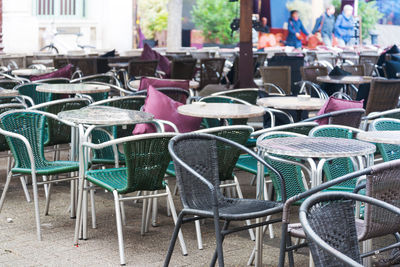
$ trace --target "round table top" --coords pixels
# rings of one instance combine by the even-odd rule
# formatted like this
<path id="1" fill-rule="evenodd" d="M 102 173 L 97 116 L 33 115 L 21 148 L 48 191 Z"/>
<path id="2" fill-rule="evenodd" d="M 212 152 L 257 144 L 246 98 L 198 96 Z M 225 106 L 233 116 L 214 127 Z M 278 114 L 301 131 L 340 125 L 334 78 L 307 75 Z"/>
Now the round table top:
<path id="1" fill-rule="evenodd" d="M 38 75 L 47 74 L 52 72 L 56 70 L 57 69 L 51 68 L 47 68 L 49 69 L 20 69 L 12 70 L 12 72 L 10 72 L 14 75 L 21 76 L 34 76 Z"/>
<path id="2" fill-rule="evenodd" d="M 318 76 L 317 79 L 317 81 L 325 83 L 338 84 L 356 84 L 356 85 L 360 84 L 364 84 L 371 83 L 372 79 L 372 77 L 370 76 Z"/>
<path id="3" fill-rule="evenodd" d="M 107 92 L 111 91 L 109 86 L 93 84 L 75 83 L 77 84 L 42 84 L 36 87 L 36 90 L 40 92 L 50 93 L 63 94 L 85 94 L 98 93 Z"/>
<path id="4" fill-rule="evenodd" d="M 0 89 L 0 97 L 9 97 L 18 96 L 19 94 L 20 93 L 16 90 L 6 89 Z"/>
<path id="5" fill-rule="evenodd" d="M 58 117 L 65 120 L 80 124 L 99 125 L 119 125 L 139 123 L 143 123 L 152 121 L 154 117 L 152 114 L 140 111 L 123 109 L 113 107 L 103 106 L 91 106 L 75 110 L 71 110 L 65 111 L 58 113 Z"/>
<path id="6" fill-rule="evenodd" d="M 257 100 L 257 105 L 267 107 L 278 109 L 297 110 L 319 110 L 325 104 L 326 100 L 318 98 L 301 99 L 295 96 L 278 96 L 274 97 L 269 97 L 261 98 Z"/>
<path id="7" fill-rule="evenodd" d="M 261 151 L 273 154 L 304 158 L 326 158 L 351 157 L 365 155 L 374 153 L 376 149 L 375 145 L 366 142 L 350 139 L 327 137 L 285 137 L 283 138 L 278 138 L 268 139 L 257 142 L 257 146 Z"/>
<path id="8" fill-rule="evenodd" d="M 205 118 L 227 119 L 231 118 L 235 119 L 242 118 L 248 118 L 262 116 L 265 112 L 263 108 L 257 106 L 251 105 L 238 104 L 224 103 L 212 103 L 199 102 L 191 104 L 185 105 L 178 107 L 178 113 L 189 116 Z"/>
<path id="9" fill-rule="evenodd" d="M 129 84 L 132 88 L 138 89 L 140 85 L 140 80 L 132 80 L 134 81 L 130 81 Z M 197 89 L 199 86 L 199 82 L 191 80 L 189 82 L 189 87 L 192 89 Z M 176 79 L 161 79 L 159 80 L 172 81 L 184 81 L 186 80 Z M 152 79 L 156 79 L 158 78 L 153 78 L 152 76 Z"/>
<path id="10" fill-rule="evenodd" d="M 32 59 L 32 64 L 41 64 L 45 65 L 49 64 L 53 64 L 53 59 L 34 59 L 33 61 Z"/>
<path id="11" fill-rule="evenodd" d="M 400 145 L 400 131 L 369 131 L 365 132 L 362 132 L 357 134 L 357 139 L 364 141 L 375 143 L 391 144 L 396 145 Z"/>
<path id="12" fill-rule="evenodd" d="M 129 62 L 111 62 L 113 63 L 108 63 L 108 66 L 112 68 L 128 68 L 129 64 Z"/>

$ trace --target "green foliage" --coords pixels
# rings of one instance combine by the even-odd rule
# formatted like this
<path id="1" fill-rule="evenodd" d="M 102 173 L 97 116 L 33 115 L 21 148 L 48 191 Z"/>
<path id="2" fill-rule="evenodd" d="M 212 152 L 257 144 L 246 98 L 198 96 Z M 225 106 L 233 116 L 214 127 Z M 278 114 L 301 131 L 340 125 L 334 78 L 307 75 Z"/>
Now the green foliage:
<path id="1" fill-rule="evenodd" d="M 310 1 L 298 0 L 293 0 L 291 1 L 286 3 L 286 6 L 289 11 L 293 10 L 297 10 L 299 12 L 299 16 L 303 24 L 306 29 L 310 29 L 312 26 L 313 21 L 312 20 L 312 5 L 308 2 Z"/>
<path id="2" fill-rule="evenodd" d="M 341 0 L 332 0 L 331 4 L 335 7 L 335 16 L 338 16 L 340 14 L 341 10 Z"/>
<path id="3" fill-rule="evenodd" d="M 154 39 L 156 33 L 167 29 L 168 21 L 168 12 L 167 8 L 168 0 L 139 0 L 138 3 L 138 13 L 140 16 L 140 23 L 141 29 L 143 33 L 147 39 Z"/>
<path id="4" fill-rule="evenodd" d="M 375 29 L 375 27 L 379 19 L 380 19 L 384 16 L 383 15 L 378 9 L 375 1 L 366 2 L 362 0 L 360 0 L 358 6 L 358 13 L 361 17 L 362 23 L 362 38 L 366 40 L 369 36 L 369 31 Z"/>
<path id="5" fill-rule="evenodd" d="M 234 43 L 238 41 L 237 36 L 232 38 L 231 33 L 230 24 L 237 15 L 236 11 L 237 3 L 233 3 L 226 0 L 197 0 L 195 5 L 192 11 L 193 20 L 197 28 L 202 30 L 204 38 L 209 42 L 217 43 L 228 44 Z"/>

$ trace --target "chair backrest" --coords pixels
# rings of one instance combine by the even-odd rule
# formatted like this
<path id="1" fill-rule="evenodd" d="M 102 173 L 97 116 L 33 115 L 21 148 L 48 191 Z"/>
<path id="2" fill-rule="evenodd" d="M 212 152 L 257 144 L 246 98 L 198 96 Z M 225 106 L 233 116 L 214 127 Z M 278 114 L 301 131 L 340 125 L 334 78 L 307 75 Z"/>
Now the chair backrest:
<path id="1" fill-rule="evenodd" d="M 206 59 L 201 59 L 200 62 L 201 69 L 200 72 L 200 87 L 201 89 L 205 87 L 206 85 L 211 84 L 219 84 L 222 78 L 222 74 L 225 62 L 225 59 L 221 58 L 210 58 Z"/>
<path id="2" fill-rule="evenodd" d="M 143 190 L 147 191 L 161 190 L 165 188 L 164 179 L 165 173 L 171 159 L 168 149 L 168 144 L 170 140 L 176 134 L 172 133 L 158 133 L 154 134 L 148 134 L 142 135 L 133 141 L 126 142 L 123 144 L 127 170 L 127 185 L 125 189 L 125 193 Z"/>
<path id="3" fill-rule="evenodd" d="M 287 95 L 291 95 L 292 91 L 291 86 L 291 67 L 289 66 L 263 66 L 259 68 L 259 69 L 262 79 L 264 83 L 271 83 L 283 89 L 286 94 Z"/>
<path id="4" fill-rule="evenodd" d="M 368 100 L 366 107 L 366 113 L 367 115 L 372 112 L 383 111 L 396 108 L 398 103 L 400 92 L 400 80 L 373 79 L 371 83 L 369 95 Z"/>
<path id="5" fill-rule="evenodd" d="M 277 160 L 280 158 L 283 159 L 290 159 L 293 161 L 299 161 L 292 157 L 281 156 L 275 155 L 267 155 L 265 158 L 266 162 L 268 163 L 280 173 L 285 181 L 286 195 L 287 199 L 298 194 L 305 192 L 308 188 L 304 182 L 301 168 L 299 165 L 291 164 Z M 278 131 L 266 133 L 258 137 L 257 142 L 268 139 L 279 138 L 294 137 L 298 137 L 305 136 L 300 134 L 288 132 Z M 269 175 L 274 186 L 274 189 L 277 195 L 277 201 L 287 201 L 284 199 L 282 199 L 281 192 L 281 184 L 278 178 L 274 172 Z M 274 158 L 268 157 L 273 156 Z"/>
<path id="6" fill-rule="evenodd" d="M 172 99 L 183 104 L 186 104 L 187 100 L 187 99 L 190 95 L 189 91 L 181 88 L 173 87 L 160 87 L 155 89 L 166 95 Z M 141 90 L 134 93 L 135 96 L 147 96 L 147 90 Z"/>
<path id="7" fill-rule="evenodd" d="M 196 59 L 188 59 L 174 58 L 172 61 L 170 78 L 173 79 L 179 79 L 190 80 L 194 77 L 196 69 L 196 63 L 197 63 Z"/>
<path id="8" fill-rule="evenodd" d="M 396 207 L 400 207 L 400 160 L 388 162 L 387 164 L 376 165 L 372 167 L 373 171 L 367 176 L 366 187 L 366 195 L 375 199 L 381 200 Z M 366 203 L 365 205 L 363 226 L 361 232 L 359 232 L 359 240 L 361 241 L 377 237 L 400 232 L 400 217 L 382 208 Z"/>
<path id="9" fill-rule="evenodd" d="M 315 128 L 310 131 L 309 136 L 314 137 L 330 137 L 350 139 L 354 139 L 357 133 L 362 132 L 359 129 L 340 125 L 323 125 Z M 324 164 L 323 169 L 327 180 L 332 180 L 352 172 L 354 172 L 355 168 L 353 162 L 350 158 L 337 158 L 329 161 Z M 357 182 L 357 178 L 346 181 L 335 186 L 334 188 L 348 191 L 352 191 L 355 187 Z"/>
<path id="10" fill-rule="evenodd" d="M 345 254 L 356 263 L 360 263 L 360 265 L 350 265 L 353 266 L 362 266 L 358 243 L 356 226 L 354 216 L 354 204 L 353 200 L 328 199 L 324 202 L 318 200 L 314 194 L 302 204 L 300 212 L 300 219 L 306 234 L 314 263 L 316 267 L 331 267 L 348 266 L 341 260 Z M 330 253 L 322 249 L 320 241 L 316 242 L 315 238 L 319 238 L 336 251 L 329 250 Z M 314 200 L 312 203 L 310 200 Z"/>
<path id="11" fill-rule="evenodd" d="M 15 103 L 10 103 L 8 104 L 0 104 L 0 114 L 2 114 L 8 111 L 12 110 L 21 109 L 25 109 L 25 106 L 21 104 Z M 0 152 L 9 150 L 9 147 L 7 143 L 6 139 L 4 135 L 0 135 Z"/>
<path id="12" fill-rule="evenodd" d="M 40 85 L 41 84 L 35 83 L 25 83 L 27 84 L 22 84 L 15 87 L 15 90 L 18 90 L 20 95 L 24 95 L 30 97 L 33 101 L 35 105 L 48 102 L 53 100 L 53 94 L 51 93 L 45 93 L 36 91 L 36 87 Z"/>
<path id="13" fill-rule="evenodd" d="M 224 91 L 212 94 L 212 96 L 227 96 L 235 98 L 240 99 L 254 105 L 256 105 L 257 99 L 259 96 L 259 89 L 255 88 L 250 88 L 246 89 L 236 89 Z"/>
<path id="14" fill-rule="evenodd" d="M 343 65 L 342 64 L 341 69 L 347 72 L 351 73 L 351 75 L 362 76 L 366 75 L 364 65 L 360 65 L 362 64 L 358 65 Z"/>
<path id="15" fill-rule="evenodd" d="M 370 76 L 372 76 L 373 72 L 375 69 L 375 65 L 377 64 L 379 57 L 379 55 L 360 55 L 359 62 L 360 60 L 360 64 L 364 66 L 365 74 L 365 75 Z"/>
<path id="16" fill-rule="evenodd" d="M 22 84 L 21 83 L 21 82 L 13 80 L 3 79 L 1 80 L 0 81 L 0 87 L 6 89 L 12 89 L 18 85 Z"/>
<path id="17" fill-rule="evenodd" d="M 218 176 L 220 181 L 231 180 L 233 179 L 233 171 L 241 151 L 237 148 L 233 147 L 217 141 L 216 144 L 218 160 Z M 249 126 L 224 126 L 222 127 L 218 127 L 196 131 L 196 133 L 203 133 L 215 135 L 235 142 L 244 146 L 253 131 L 253 128 Z"/>
<path id="18" fill-rule="evenodd" d="M 341 125 L 355 128 L 359 128 L 362 119 L 365 114 L 365 110 L 361 108 L 355 108 L 353 109 L 348 109 L 337 111 L 331 112 L 329 118 L 329 124 Z"/>
<path id="19" fill-rule="evenodd" d="M 260 130 L 256 131 L 252 134 L 252 136 L 257 137 L 261 135 L 262 134 L 270 132 L 282 131 L 287 132 L 300 134 L 304 135 L 308 135 L 311 130 L 319 125 L 318 123 L 314 122 L 296 122 L 298 123 L 294 123 L 277 126 Z"/>
<path id="20" fill-rule="evenodd" d="M 31 111 L 14 111 L 5 113 L 0 116 L 0 127 L 4 130 L 24 136 L 28 141 L 32 149 L 36 167 L 42 167 L 46 166 L 47 161 L 44 156 L 44 134 L 46 118 L 42 114 Z M 31 164 L 28 152 L 24 143 L 19 139 L 7 136 L 6 139 L 14 157 L 15 161 L 15 168 L 31 169 Z"/>
<path id="21" fill-rule="evenodd" d="M 302 80 L 307 81 L 313 82 L 314 83 L 319 84 L 318 80 L 317 82 L 317 77 L 320 76 L 324 76 L 328 75 L 328 71 L 327 67 L 321 66 L 307 66 L 305 67 L 300 67 L 300 69 Z"/>
<path id="22" fill-rule="evenodd" d="M 382 157 L 385 162 L 400 159 L 400 146 L 398 145 L 386 144 L 381 143 L 377 143 L 376 145 Z M 393 131 L 395 130 L 400 131 L 400 120 L 395 119 L 384 118 L 380 119 L 374 120 L 371 126 L 372 130 L 381 131 Z"/>
<path id="23" fill-rule="evenodd" d="M 130 79 L 136 77 L 147 77 L 145 76 L 151 77 L 155 77 L 157 67 L 158 63 L 158 60 L 130 60 L 129 63 L 128 70 L 128 74 Z"/>

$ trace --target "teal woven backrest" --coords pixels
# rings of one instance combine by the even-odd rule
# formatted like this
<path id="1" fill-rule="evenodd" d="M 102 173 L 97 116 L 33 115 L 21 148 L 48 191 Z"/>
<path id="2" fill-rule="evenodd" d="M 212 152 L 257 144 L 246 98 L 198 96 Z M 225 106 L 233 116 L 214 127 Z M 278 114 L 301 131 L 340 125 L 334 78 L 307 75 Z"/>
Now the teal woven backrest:
<path id="1" fill-rule="evenodd" d="M 24 109 L 24 106 L 23 106 L 19 104 L 2 104 L 4 105 L 0 105 L 0 114 L 4 113 L 11 110 L 20 109 Z M 5 151 L 9 150 L 9 147 L 7 143 L 6 139 L 4 135 L 0 135 L 0 151 Z"/>
<path id="2" fill-rule="evenodd" d="M 325 163 L 323 169 L 327 180 L 331 180 L 342 176 L 355 171 L 352 160 L 349 158 L 337 158 Z M 332 126 L 325 127 L 319 128 L 312 132 L 311 136 L 318 137 L 333 137 L 340 138 L 353 139 L 355 133 L 351 129 Z M 351 191 L 356 187 L 357 178 L 344 182 L 335 186 L 335 189 L 340 190 Z"/>
<path id="3" fill-rule="evenodd" d="M 93 157 L 92 159 L 96 162 L 102 162 L 106 163 L 114 162 L 115 159 L 114 154 L 113 148 L 110 146 L 100 149 L 94 149 L 93 152 Z M 92 143 L 97 144 L 103 143 L 111 140 L 109 135 L 103 131 L 101 130 L 94 129 L 91 133 Z M 119 160 L 123 160 L 124 158 L 123 154 L 119 152 Z M 110 132 L 110 126 L 105 129 L 109 132 Z"/>
<path id="4" fill-rule="evenodd" d="M 230 145 L 217 141 L 216 146 L 217 144 L 218 165 L 219 177 L 220 181 L 231 180 L 233 179 L 233 171 L 235 167 L 237 161 L 242 151 Z M 248 128 L 243 129 L 226 129 L 220 130 L 213 132 L 206 132 L 211 134 L 228 139 L 242 145 L 245 145 L 252 131 Z"/>
<path id="5" fill-rule="evenodd" d="M 123 193 L 133 192 L 139 190 L 151 191 L 156 190 L 161 190 L 165 188 L 164 181 L 164 175 L 171 159 L 168 149 L 168 144 L 171 137 L 169 136 L 159 136 L 157 137 L 150 137 L 130 142 L 124 143 L 124 151 L 126 160 L 127 174 L 128 178 L 127 185 Z"/>
<path id="6" fill-rule="evenodd" d="M 17 87 L 18 90 L 21 95 L 24 95 L 30 97 L 36 105 L 48 102 L 52 100 L 53 100 L 53 94 L 49 93 L 45 93 L 36 91 L 36 87 L 40 85 L 41 84 L 36 84 L 30 83 L 32 84 L 27 83 L 29 84 L 24 84 Z"/>
<path id="7" fill-rule="evenodd" d="M 214 96 L 216 97 L 208 97 L 204 99 L 200 100 L 203 102 L 210 103 L 235 103 L 237 102 L 232 99 L 231 99 L 220 97 Z M 204 118 L 202 121 L 202 125 L 206 128 L 218 127 L 222 125 L 221 124 L 220 120 L 216 119 L 208 119 Z M 246 125 L 247 123 L 247 119 L 227 119 L 228 124 L 231 125 Z"/>
<path id="8" fill-rule="evenodd" d="M 45 139 L 45 146 L 51 146 L 59 144 L 65 144 L 71 142 L 71 127 L 57 120 L 50 118 L 46 118 L 46 130 L 47 128 Z M 56 115 L 61 112 L 70 110 L 79 109 L 88 105 L 88 101 L 72 101 L 68 102 L 63 102 L 54 104 L 46 107 L 46 112 L 51 113 Z"/>
<path id="9" fill-rule="evenodd" d="M 281 174 L 285 182 L 286 194 L 287 199 L 298 194 L 306 191 L 306 187 L 303 182 L 303 179 L 300 167 L 296 165 L 282 162 L 265 157 L 266 162 L 270 164 L 274 168 Z M 277 176 L 273 172 L 269 172 L 272 183 L 273 183 L 274 189 L 277 195 L 277 201 L 282 201 L 281 190 L 281 185 L 280 181 Z M 291 137 L 298 136 L 290 133 L 285 134 L 281 133 L 277 134 L 272 134 L 263 138 L 267 139 L 280 138 Z M 293 157 L 281 156 L 272 154 L 272 156 L 277 157 L 284 159 L 288 159 L 292 161 L 299 161 Z"/>
<path id="10" fill-rule="evenodd" d="M 382 157 L 385 162 L 390 161 L 397 159 L 400 159 L 400 146 L 398 145 L 385 144 L 377 143 L 376 145 Z M 374 124 L 375 130 L 380 131 L 392 131 L 396 130 L 399 131 L 400 129 L 400 121 L 398 122 L 397 122 L 393 120 L 380 120 L 375 122 Z"/>
<path id="11" fill-rule="evenodd" d="M 400 119 L 400 111 L 396 112 L 394 112 L 389 114 L 383 115 L 382 114 L 381 118 L 387 118 Z"/>
<path id="12" fill-rule="evenodd" d="M 226 92 L 222 95 L 232 97 L 242 100 L 243 100 L 251 104 L 256 105 L 257 100 L 258 96 L 258 90 L 243 90 L 237 89 L 239 90 L 234 90 L 227 92 Z"/>
<path id="13" fill-rule="evenodd" d="M 28 140 L 32 148 L 36 168 L 39 168 L 47 166 L 47 162 L 44 156 L 44 149 L 43 144 L 45 124 L 45 117 L 40 114 L 26 111 L 28 112 L 21 112 L 11 113 L 1 118 L 1 126 L 4 130 L 22 135 Z M 15 167 L 18 168 L 31 169 L 31 164 L 25 144 L 20 139 L 9 137 L 5 137 L 13 154 L 15 161 Z"/>

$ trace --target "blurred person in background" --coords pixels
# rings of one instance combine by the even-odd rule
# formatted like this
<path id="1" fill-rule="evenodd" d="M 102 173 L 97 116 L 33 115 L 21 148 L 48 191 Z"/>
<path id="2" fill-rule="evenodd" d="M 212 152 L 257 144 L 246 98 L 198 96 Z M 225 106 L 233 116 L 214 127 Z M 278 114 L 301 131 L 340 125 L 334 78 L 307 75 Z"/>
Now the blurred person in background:
<path id="1" fill-rule="evenodd" d="M 308 33 L 299 17 L 299 12 L 296 10 L 294 10 L 290 12 L 290 17 L 288 21 L 288 36 L 286 40 L 286 44 L 287 46 L 291 46 L 297 48 L 301 48 L 302 44 L 303 37 L 301 34 L 301 32 L 308 36 L 309 36 L 309 33 Z"/>
<path id="2" fill-rule="evenodd" d="M 345 5 L 342 14 L 339 15 L 336 21 L 334 34 L 338 41 L 339 46 L 342 46 L 351 45 L 355 42 L 353 38 L 355 34 L 354 27 L 355 24 L 353 16 L 353 7 L 350 5 Z"/>
<path id="3" fill-rule="evenodd" d="M 333 5 L 329 5 L 324 13 L 318 18 L 317 18 L 312 34 L 317 34 L 318 39 L 324 43 L 327 47 L 332 47 L 332 42 L 333 34 L 335 26 L 335 18 L 334 14 L 335 12 L 335 8 Z"/>

